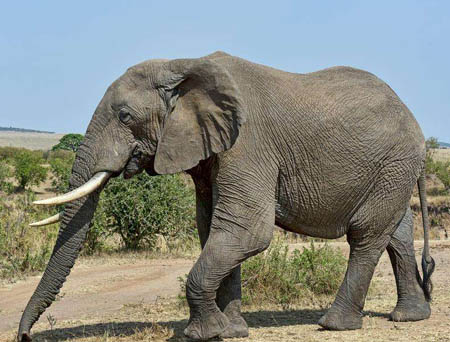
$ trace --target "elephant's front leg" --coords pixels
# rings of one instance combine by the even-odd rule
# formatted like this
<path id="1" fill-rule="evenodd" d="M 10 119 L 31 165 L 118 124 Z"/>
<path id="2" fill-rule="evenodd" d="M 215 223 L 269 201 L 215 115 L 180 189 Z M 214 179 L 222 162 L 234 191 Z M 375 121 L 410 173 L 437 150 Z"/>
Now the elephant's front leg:
<path id="1" fill-rule="evenodd" d="M 223 338 L 231 338 L 244 337 L 248 336 L 248 326 L 241 313 L 241 273 L 240 266 L 237 266 L 221 283 L 217 292 L 216 301 L 219 308 L 228 318 L 230 322 L 227 329 L 219 336 Z M 196 188 L 197 226 L 202 249 L 203 249 L 209 236 L 212 214 L 212 191 L 210 183 L 204 179 L 196 177 L 194 180 Z"/>
<path id="2" fill-rule="evenodd" d="M 221 311 L 216 302 L 225 306 L 224 311 L 239 312 L 240 318 L 240 291 L 231 292 L 227 289 L 229 297 L 222 297 L 216 301 L 216 294 L 224 279 L 229 278 L 223 283 L 225 289 L 230 285 L 231 289 L 241 289 L 238 274 L 238 267 L 245 259 L 262 251 L 268 247 L 272 236 L 274 221 L 274 196 L 264 196 L 260 186 L 257 192 L 245 191 L 245 186 L 240 187 L 235 182 L 230 185 L 237 188 L 230 191 L 219 189 L 217 203 L 214 208 L 209 236 L 198 260 L 189 274 L 186 287 L 186 294 L 190 309 L 191 316 L 185 334 L 190 338 L 202 340 L 223 335 L 232 324 L 233 316 L 230 318 Z M 235 193 L 239 188 L 239 196 Z M 236 272 L 234 277 L 232 272 Z"/>

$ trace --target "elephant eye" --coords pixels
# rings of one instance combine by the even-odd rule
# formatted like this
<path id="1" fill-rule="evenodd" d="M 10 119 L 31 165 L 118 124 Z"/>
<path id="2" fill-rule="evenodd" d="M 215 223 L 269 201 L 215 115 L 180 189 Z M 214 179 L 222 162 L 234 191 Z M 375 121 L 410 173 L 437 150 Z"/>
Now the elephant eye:
<path id="1" fill-rule="evenodd" d="M 129 112 L 125 109 L 121 109 L 119 112 L 119 118 L 122 123 L 127 124 L 131 120 L 131 116 Z"/>

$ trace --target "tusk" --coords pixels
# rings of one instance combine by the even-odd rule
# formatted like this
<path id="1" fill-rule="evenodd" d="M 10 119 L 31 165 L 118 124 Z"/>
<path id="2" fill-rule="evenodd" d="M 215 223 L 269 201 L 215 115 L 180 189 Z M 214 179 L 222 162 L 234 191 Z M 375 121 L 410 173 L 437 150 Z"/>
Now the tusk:
<path id="1" fill-rule="evenodd" d="M 49 225 L 55 223 L 59 222 L 62 218 L 63 213 L 61 212 L 57 214 L 46 219 L 36 222 L 29 224 L 29 226 L 34 227 Z"/>
<path id="2" fill-rule="evenodd" d="M 98 172 L 87 182 L 83 185 L 75 189 L 68 193 L 55 197 L 47 199 L 36 201 L 32 204 L 43 205 L 57 205 L 73 201 L 80 198 L 85 196 L 91 193 L 97 189 L 105 183 L 110 176 L 112 172 Z"/>

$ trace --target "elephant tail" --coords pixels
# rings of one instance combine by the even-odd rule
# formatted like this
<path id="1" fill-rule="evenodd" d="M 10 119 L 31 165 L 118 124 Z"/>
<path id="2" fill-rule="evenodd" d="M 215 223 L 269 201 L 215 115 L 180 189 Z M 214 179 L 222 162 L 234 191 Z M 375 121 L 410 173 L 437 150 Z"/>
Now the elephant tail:
<path id="1" fill-rule="evenodd" d="M 422 170 L 417 183 L 418 185 L 419 195 L 421 207 L 423 227 L 424 233 L 424 244 L 422 256 L 422 268 L 423 276 L 422 287 L 426 299 L 429 303 L 431 300 L 431 294 L 433 289 L 433 285 L 431 280 L 431 276 L 433 272 L 435 267 L 435 263 L 434 259 L 430 256 L 429 239 L 429 229 L 428 208 L 426 195 L 425 174 L 425 170 Z"/>

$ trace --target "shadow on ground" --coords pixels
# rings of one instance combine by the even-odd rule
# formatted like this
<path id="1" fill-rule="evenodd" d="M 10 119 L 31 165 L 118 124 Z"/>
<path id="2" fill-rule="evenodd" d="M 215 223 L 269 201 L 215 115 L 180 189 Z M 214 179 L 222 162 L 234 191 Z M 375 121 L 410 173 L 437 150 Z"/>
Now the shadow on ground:
<path id="1" fill-rule="evenodd" d="M 50 330 L 37 333 L 33 335 L 33 341 L 39 342 L 42 341 L 54 342 L 59 341 L 68 341 L 79 338 L 98 337 L 131 336 L 145 329 L 151 329 L 154 323 L 148 322 L 135 322 L 114 322 L 85 325 Z M 243 314 L 250 328 L 275 327 L 280 327 L 296 325 L 309 325 L 316 324 L 326 310 L 306 310 L 270 311 L 266 311 L 248 312 Z M 187 319 L 162 322 L 156 322 L 159 326 L 166 327 L 174 330 L 174 335 L 166 340 L 170 342 L 181 341 L 185 340 L 183 331 L 187 324 Z M 390 315 L 382 313 L 368 311 L 364 314 L 374 317 L 382 317 L 387 319 Z M 322 330 L 318 325 L 317 330 Z"/>

